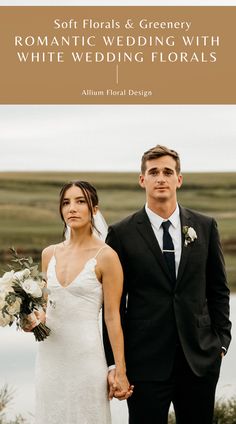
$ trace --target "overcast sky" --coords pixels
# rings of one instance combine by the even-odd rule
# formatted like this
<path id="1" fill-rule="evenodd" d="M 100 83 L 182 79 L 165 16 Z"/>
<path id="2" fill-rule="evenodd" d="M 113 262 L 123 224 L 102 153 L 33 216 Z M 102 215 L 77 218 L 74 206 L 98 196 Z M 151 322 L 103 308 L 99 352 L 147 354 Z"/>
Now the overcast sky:
<path id="1" fill-rule="evenodd" d="M 178 151 L 182 158 L 182 167 L 184 171 L 236 171 L 236 105 L 111 105 L 33 105 L 11 106 L 0 106 L 0 144 L 1 148 L 0 163 L 0 171 L 13 170 L 21 171 L 26 170 L 103 171 L 139 171 L 140 156 L 147 149 L 157 144 L 164 144 Z"/>
<path id="2" fill-rule="evenodd" d="M 0 109 L 0 143 L 1 148 L 0 163 L 0 171 L 13 170 L 46 170 L 133 171 L 138 171 L 140 158 L 144 151 L 158 143 L 164 144 L 177 150 L 182 158 L 182 167 L 184 171 L 236 171 L 236 105 L 133 105 L 108 106 L 104 105 L 93 106 L 79 105 L 72 106 L 64 105 L 53 106 L 47 105 L 6 106 L 2 105 Z M 72 0 L 0 0 L 0 5 L 52 5 L 56 6 L 65 5 L 151 5 L 155 6 L 164 5 L 210 5 L 236 5 L 236 0 L 171 0 L 146 0 L 88 0 L 84 1 Z"/>

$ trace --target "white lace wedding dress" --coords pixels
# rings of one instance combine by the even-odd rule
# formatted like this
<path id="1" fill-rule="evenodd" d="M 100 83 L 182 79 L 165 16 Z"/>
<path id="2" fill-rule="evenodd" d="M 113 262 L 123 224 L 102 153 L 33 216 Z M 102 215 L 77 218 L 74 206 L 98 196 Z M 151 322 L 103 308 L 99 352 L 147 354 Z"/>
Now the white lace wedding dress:
<path id="1" fill-rule="evenodd" d="M 47 324 L 51 329 L 51 334 L 47 339 L 40 343 L 36 363 L 36 424 L 111 424 L 111 419 L 109 401 L 107 395 L 107 367 L 99 327 L 99 313 L 103 299 L 102 286 L 95 275 L 96 256 L 88 260 L 80 273 L 66 288 L 62 287 L 56 276 L 56 260 L 54 254 L 49 263 L 47 274 L 48 287 L 50 291 L 47 313 Z"/>

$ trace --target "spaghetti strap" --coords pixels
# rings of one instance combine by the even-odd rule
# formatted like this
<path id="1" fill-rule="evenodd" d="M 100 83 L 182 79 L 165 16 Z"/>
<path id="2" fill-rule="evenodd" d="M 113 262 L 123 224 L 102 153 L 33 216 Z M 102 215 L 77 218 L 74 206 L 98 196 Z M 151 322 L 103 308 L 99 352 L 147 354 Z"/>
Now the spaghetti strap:
<path id="1" fill-rule="evenodd" d="M 108 246 L 106 245 L 103 246 L 99 249 L 94 257 L 95 260 L 96 258 L 101 251 Z"/>
<path id="2" fill-rule="evenodd" d="M 55 244 L 53 247 L 53 252 L 52 256 L 56 259 L 56 250 L 58 246 L 58 244 Z"/>

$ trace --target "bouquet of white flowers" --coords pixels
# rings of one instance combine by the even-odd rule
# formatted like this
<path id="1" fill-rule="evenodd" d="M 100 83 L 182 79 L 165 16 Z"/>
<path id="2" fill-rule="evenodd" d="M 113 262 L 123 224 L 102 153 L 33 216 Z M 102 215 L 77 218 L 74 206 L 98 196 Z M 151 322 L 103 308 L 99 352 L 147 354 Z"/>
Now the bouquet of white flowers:
<path id="1" fill-rule="evenodd" d="M 46 283 L 38 269 L 38 264 L 35 265 L 31 257 L 25 258 L 24 257 L 20 258 L 14 248 L 10 248 L 14 265 L 8 265 L 9 271 L 4 273 L 4 274 L 0 279 L 0 326 L 12 325 L 15 320 L 18 329 L 24 327 L 29 315 L 38 310 L 45 307 L 45 297 L 48 292 L 46 287 Z M 38 321 L 38 325 L 32 329 L 35 336 L 36 341 L 43 341 L 50 333 L 50 329 L 44 324 Z"/>

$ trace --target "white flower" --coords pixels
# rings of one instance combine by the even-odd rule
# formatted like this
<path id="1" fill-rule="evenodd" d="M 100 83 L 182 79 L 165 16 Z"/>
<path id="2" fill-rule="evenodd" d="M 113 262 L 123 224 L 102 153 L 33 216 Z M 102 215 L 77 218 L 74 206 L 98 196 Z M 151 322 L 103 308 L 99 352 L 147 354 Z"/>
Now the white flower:
<path id="1" fill-rule="evenodd" d="M 6 303 L 5 300 L 5 293 L 4 292 L 0 292 L 0 310 L 2 310 Z"/>
<path id="2" fill-rule="evenodd" d="M 8 313 L 11 315 L 13 315 L 19 313 L 21 308 L 21 299 L 19 298 L 17 298 L 14 303 L 10 305 L 6 308 Z"/>
<path id="3" fill-rule="evenodd" d="M 194 241 L 197 237 L 196 231 L 191 227 L 188 228 L 188 233 L 187 233 L 188 235 L 191 239 L 191 241 Z"/>
<path id="4" fill-rule="evenodd" d="M 0 326 L 3 327 L 8 325 L 12 322 L 14 321 L 14 317 L 10 316 L 12 315 L 5 314 L 3 315 L 0 311 Z"/>
<path id="5" fill-rule="evenodd" d="M 6 289 L 12 286 L 12 284 L 14 280 L 14 272 L 12 269 L 11 271 L 4 273 L 4 274 L 0 279 L 0 283 L 1 289 Z"/>
<path id="6" fill-rule="evenodd" d="M 33 297 L 38 298 L 42 296 L 42 291 L 37 282 L 38 281 L 36 281 L 32 279 L 27 279 L 22 283 L 22 287 L 25 292 L 29 294 Z"/>
<path id="7" fill-rule="evenodd" d="M 183 228 L 183 232 L 185 236 L 185 241 L 184 245 L 187 246 L 188 246 L 189 243 L 194 242 L 195 239 L 197 239 L 197 234 L 193 227 L 184 226 Z"/>
<path id="8" fill-rule="evenodd" d="M 16 319 L 17 328 L 24 328 L 24 323 L 25 319 L 28 320 L 29 313 L 32 312 L 36 326 L 33 330 L 36 341 L 42 341 L 50 334 L 50 330 L 44 323 L 37 319 L 32 311 L 36 311 L 45 306 L 45 302 L 44 293 L 48 292 L 46 286 L 46 282 L 43 278 L 43 274 L 38 269 L 38 265 L 34 265 L 32 258 L 20 258 L 13 247 L 11 251 L 16 270 L 12 265 L 9 267 L 11 271 L 4 274 L 0 279 L 0 326 L 4 326 L 11 325 Z"/>
<path id="9" fill-rule="evenodd" d="M 16 279 L 21 281 L 30 276 L 30 271 L 27 267 L 26 269 L 19 271 L 15 272 L 14 274 L 14 278 L 16 278 Z"/>
<path id="10" fill-rule="evenodd" d="M 43 280 L 38 280 L 38 282 L 37 282 L 39 287 L 41 288 L 39 289 L 44 289 L 46 286 L 46 281 L 42 279 Z"/>

